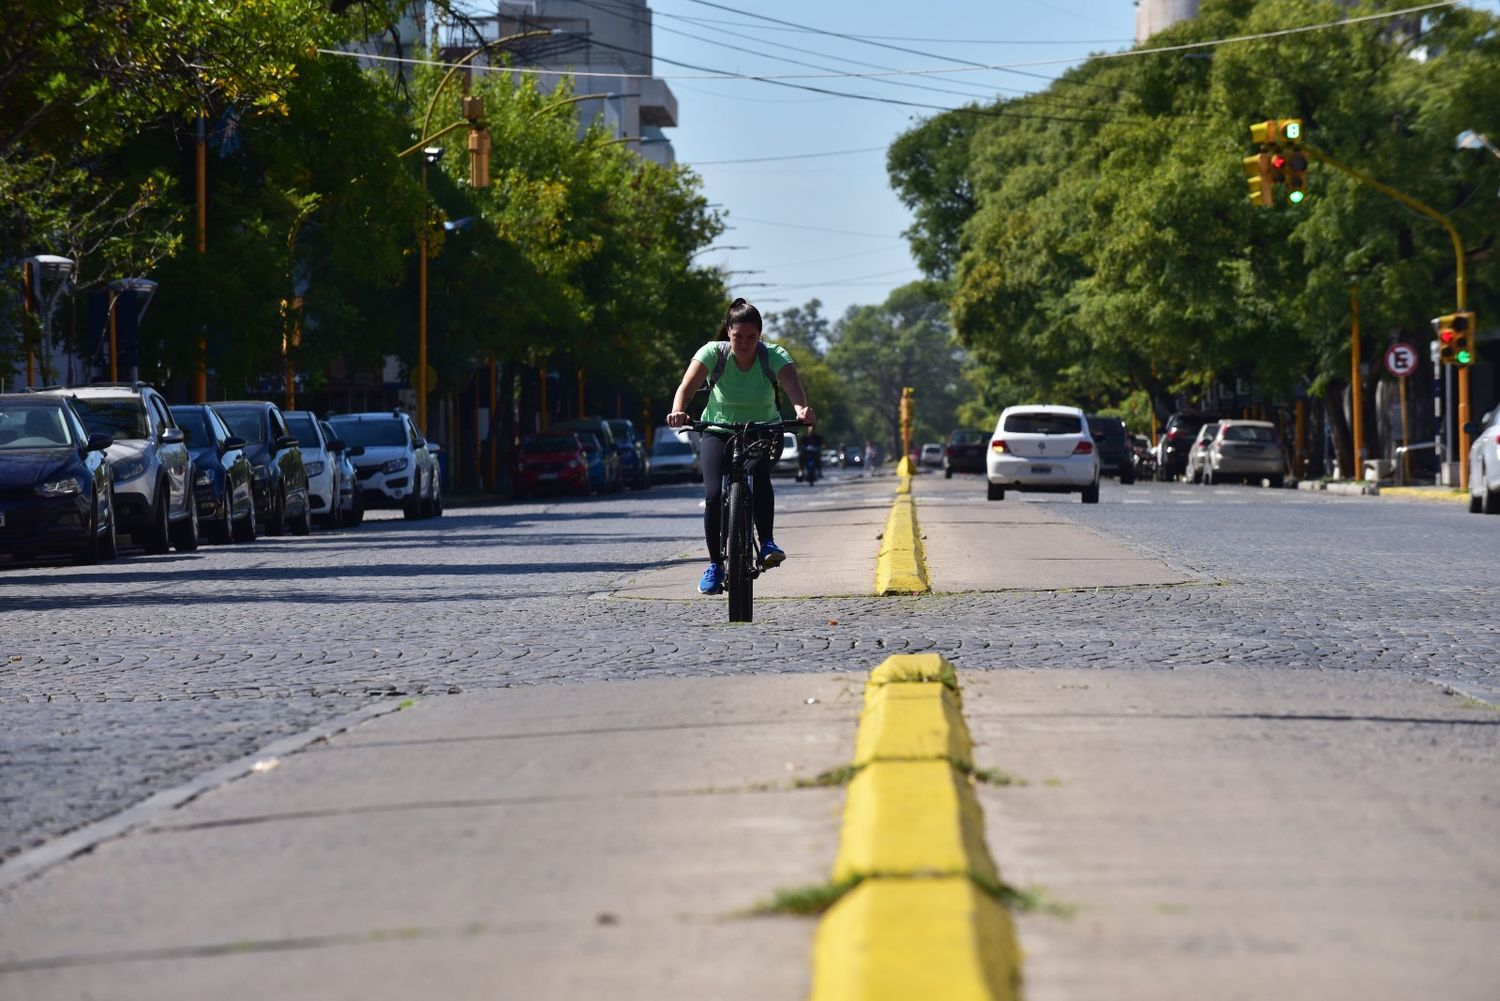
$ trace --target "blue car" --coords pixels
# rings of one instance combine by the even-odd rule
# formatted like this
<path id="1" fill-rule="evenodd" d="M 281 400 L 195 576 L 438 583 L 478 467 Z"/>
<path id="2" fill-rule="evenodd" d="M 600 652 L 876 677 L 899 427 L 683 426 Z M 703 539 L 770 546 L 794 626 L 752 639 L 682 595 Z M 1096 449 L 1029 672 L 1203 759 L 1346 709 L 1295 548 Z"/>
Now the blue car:
<path id="1" fill-rule="evenodd" d="M 179 427 L 184 432 L 195 472 L 193 489 L 199 520 L 212 540 L 219 543 L 253 542 L 258 530 L 254 500 L 252 467 L 245 450 L 247 442 L 231 432 L 211 406 L 203 404 L 173 405 L 170 410 Z"/>
<path id="2" fill-rule="evenodd" d="M 109 434 L 89 434 L 67 400 L 59 396 L 0 394 L 0 553 L 27 556 L 66 552 L 82 565 L 113 559 L 117 555 L 116 512 L 113 500 L 112 477 L 104 451 L 113 443 Z"/>
<path id="3" fill-rule="evenodd" d="M 619 457 L 620 471 L 623 481 L 634 489 L 641 490 L 649 488 L 651 482 L 650 461 L 649 455 L 641 438 L 636 432 L 632 421 L 624 419 L 611 419 L 606 421 L 613 433 L 616 453 Z"/>
<path id="4" fill-rule="evenodd" d="M 612 476 L 612 466 L 597 436 L 589 432 L 577 431 L 576 434 L 583 447 L 588 471 L 590 493 L 604 492 L 613 489 Z"/>

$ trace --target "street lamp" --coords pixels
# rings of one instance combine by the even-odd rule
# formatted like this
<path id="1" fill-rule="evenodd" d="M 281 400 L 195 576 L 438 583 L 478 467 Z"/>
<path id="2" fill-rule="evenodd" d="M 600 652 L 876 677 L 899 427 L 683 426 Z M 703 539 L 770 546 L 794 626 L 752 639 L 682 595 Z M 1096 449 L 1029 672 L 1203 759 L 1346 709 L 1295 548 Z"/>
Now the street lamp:
<path id="1" fill-rule="evenodd" d="M 108 324 L 110 359 L 110 382 L 119 382 L 118 365 L 117 306 L 121 297 L 128 295 L 132 297 L 137 308 L 135 321 L 138 327 L 146 312 L 158 288 L 158 283 L 144 278 L 113 279 L 107 286 L 110 294 L 108 312 Z M 136 378 L 133 372 L 132 381 Z"/>
<path id="2" fill-rule="evenodd" d="M 1500 160 L 1500 150 L 1483 134 L 1470 130 L 1465 130 L 1455 138 L 1455 149 L 1486 149 Z"/>
<path id="3" fill-rule="evenodd" d="M 554 35 L 556 31 L 547 29 L 513 34 L 480 45 L 454 63 L 435 89 L 424 118 L 418 142 L 397 155 L 399 159 L 421 149 L 423 153 L 421 174 L 423 217 L 419 238 L 419 293 L 418 368 L 415 387 L 418 405 L 418 426 L 423 434 L 427 434 L 427 384 L 428 380 L 427 345 L 427 264 L 428 260 L 427 167 L 439 161 L 443 154 L 443 147 L 429 145 L 447 133 L 467 126 L 470 130 L 468 143 L 472 186 L 478 188 L 489 187 L 490 135 L 482 123 L 484 110 L 482 97 L 464 95 L 461 102 L 462 119 L 430 134 L 431 121 L 439 97 L 458 71 L 480 54 L 508 43 L 533 37 Z"/>
<path id="4" fill-rule="evenodd" d="M 23 259 L 24 298 L 27 311 L 31 313 L 41 312 L 44 379 L 50 348 L 50 338 L 52 318 L 62 294 L 71 289 L 76 272 L 76 261 L 57 255 L 37 255 Z M 27 387 L 34 387 L 35 360 L 33 348 L 27 347 Z"/>

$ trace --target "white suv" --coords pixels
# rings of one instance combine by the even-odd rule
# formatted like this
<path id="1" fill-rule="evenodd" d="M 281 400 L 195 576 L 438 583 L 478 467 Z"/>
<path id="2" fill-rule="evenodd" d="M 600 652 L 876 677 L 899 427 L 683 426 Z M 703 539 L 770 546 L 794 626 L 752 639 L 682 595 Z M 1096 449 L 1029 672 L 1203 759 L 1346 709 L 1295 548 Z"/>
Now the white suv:
<path id="1" fill-rule="evenodd" d="M 146 383 L 119 384 L 44 390 L 48 393 L 69 397 L 89 433 L 109 434 L 114 443 L 105 451 L 111 470 L 119 531 L 128 533 L 151 553 L 166 553 L 173 545 L 180 551 L 196 550 L 199 540 L 197 506 L 194 502 L 192 464 L 185 438 L 162 395 Z"/>
<path id="2" fill-rule="evenodd" d="M 407 413 L 397 411 L 331 415 L 327 421 L 347 447 L 363 447 L 363 453 L 355 458 L 356 473 L 365 508 L 401 508 L 408 519 L 442 515 L 442 504 L 437 445 L 426 442 Z"/>

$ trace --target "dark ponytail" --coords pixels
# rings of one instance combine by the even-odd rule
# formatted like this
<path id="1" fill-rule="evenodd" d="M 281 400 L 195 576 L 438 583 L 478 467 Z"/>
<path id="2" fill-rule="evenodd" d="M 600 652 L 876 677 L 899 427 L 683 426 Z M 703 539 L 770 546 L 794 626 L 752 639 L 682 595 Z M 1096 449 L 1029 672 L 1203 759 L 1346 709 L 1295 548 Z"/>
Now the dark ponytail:
<path id="1" fill-rule="evenodd" d="M 759 330 L 763 330 L 763 325 L 761 315 L 757 308 L 742 297 L 734 300 L 729 307 L 719 330 L 718 340 L 729 340 L 728 332 L 731 325 L 738 323 L 747 323 L 753 325 Z"/>

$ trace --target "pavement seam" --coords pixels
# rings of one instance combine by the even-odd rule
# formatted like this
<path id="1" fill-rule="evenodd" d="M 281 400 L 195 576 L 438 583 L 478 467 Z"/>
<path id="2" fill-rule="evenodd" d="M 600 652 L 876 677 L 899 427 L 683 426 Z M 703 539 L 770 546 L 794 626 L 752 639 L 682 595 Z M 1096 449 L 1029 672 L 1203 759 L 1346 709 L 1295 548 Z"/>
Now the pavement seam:
<path id="1" fill-rule="evenodd" d="M 875 592 L 876 596 L 927 594 L 931 591 L 911 487 L 911 474 L 904 460 L 898 471 L 898 488 L 881 539 L 881 547 L 877 558 Z"/>
<path id="2" fill-rule="evenodd" d="M 54 866 L 91 851 L 104 842 L 120 837 L 136 829 L 155 824 L 157 818 L 190 802 L 209 791 L 265 768 L 267 764 L 375 718 L 397 711 L 411 704 L 414 700 L 397 701 L 388 699 L 342 715 L 304 731 L 275 741 L 249 754 L 207 771 L 181 784 L 159 792 L 124 810 L 53 839 L 0 864 L 0 892 L 7 891 Z"/>
<path id="3" fill-rule="evenodd" d="M 1002 884 L 984 841 L 982 812 L 973 788 L 971 740 L 961 712 L 961 695 L 953 666 L 939 654 L 894 655 L 870 673 L 856 740 L 855 775 L 849 786 L 833 883 L 855 884 L 823 916 L 814 939 L 811 1001 L 928 998 L 982 1001 L 1012 1001 L 1019 996 L 1020 962 L 1013 924 L 997 893 Z"/>

